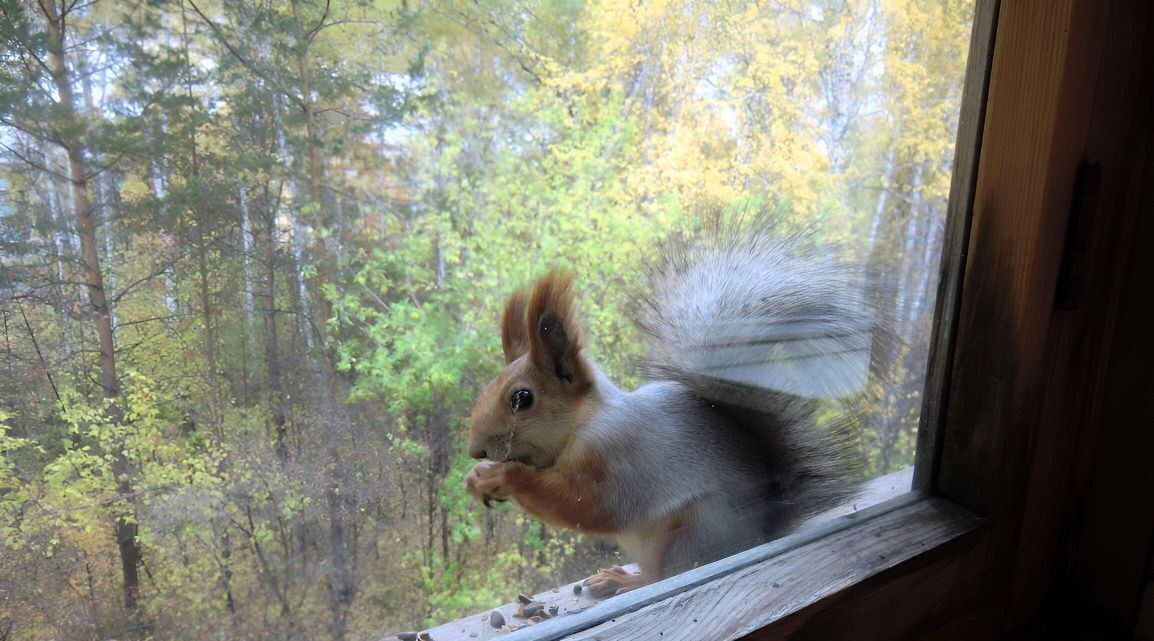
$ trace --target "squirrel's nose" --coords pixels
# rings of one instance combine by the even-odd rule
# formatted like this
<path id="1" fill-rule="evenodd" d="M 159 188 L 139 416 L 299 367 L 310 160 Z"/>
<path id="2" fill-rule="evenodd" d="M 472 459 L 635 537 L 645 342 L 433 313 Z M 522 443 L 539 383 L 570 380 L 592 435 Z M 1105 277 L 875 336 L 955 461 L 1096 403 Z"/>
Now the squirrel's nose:
<path id="1" fill-rule="evenodd" d="M 468 446 L 468 452 L 470 456 L 475 459 L 486 459 L 487 453 L 481 441 L 475 439 L 471 439 Z"/>

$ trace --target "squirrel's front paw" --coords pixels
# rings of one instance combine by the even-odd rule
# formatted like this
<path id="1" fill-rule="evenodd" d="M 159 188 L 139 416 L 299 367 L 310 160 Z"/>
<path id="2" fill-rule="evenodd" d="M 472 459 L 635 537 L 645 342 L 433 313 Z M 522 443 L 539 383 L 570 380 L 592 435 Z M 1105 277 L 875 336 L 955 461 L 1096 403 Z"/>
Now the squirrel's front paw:
<path id="1" fill-rule="evenodd" d="M 490 502 L 495 501 L 503 502 L 509 499 L 511 492 L 507 485 L 506 476 L 507 463 L 485 461 L 476 464 L 465 478 L 465 488 L 468 493 L 478 499 L 487 507 L 491 507 Z"/>
<path id="2" fill-rule="evenodd" d="M 647 582 L 642 574 L 630 572 L 621 566 L 615 566 L 608 568 L 602 568 L 594 575 L 584 580 L 582 584 L 590 589 L 594 598 L 602 598 L 625 592 L 642 586 Z"/>

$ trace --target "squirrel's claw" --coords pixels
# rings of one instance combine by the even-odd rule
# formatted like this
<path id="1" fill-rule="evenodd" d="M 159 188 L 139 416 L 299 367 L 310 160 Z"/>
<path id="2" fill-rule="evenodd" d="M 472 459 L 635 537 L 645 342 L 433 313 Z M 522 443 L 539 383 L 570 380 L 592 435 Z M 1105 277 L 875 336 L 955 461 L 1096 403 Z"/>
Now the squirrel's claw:
<path id="1" fill-rule="evenodd" d="M 500 503 L 506 502 L 509 498 L 500 498 L 485 494 L 482 498 L 482 502 L 485 507 L 491 509 L 493 501 Z"/>

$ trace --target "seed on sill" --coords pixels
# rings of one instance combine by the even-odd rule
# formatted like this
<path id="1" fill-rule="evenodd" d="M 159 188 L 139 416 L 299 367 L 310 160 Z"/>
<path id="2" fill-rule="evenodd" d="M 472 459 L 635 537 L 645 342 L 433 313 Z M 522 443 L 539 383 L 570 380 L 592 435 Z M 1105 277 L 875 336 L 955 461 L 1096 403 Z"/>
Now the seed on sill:
<path id="1" fill-rule="evenodd" d="M 581 594 L 583 589 L 581 583 L 575 583 L 572 588 L 573 594 L 577 595 Z"/>
<path id="2" fill-rule="evenodd" d="M 523 605 L 518 616 L 521 618 L 529 618 L 535 616 L 545 608 L 545 604 L 538 602 L 531 602 L 531 603 Z"/>
<path id="3" fill-rule="evenodd" d="M 503 614 L 498 610 L 493 610 L 489 616 L 489 621 L 490 625 L 494 628 L 500 628 L 505 625 L 505 620 Z"/>
<path id="4" fill-rule="evenodd" d="M 523 604 L 528 604 L 533 602 L 533 599 L 523 593 L 518 593 L 518 601 Z"/>

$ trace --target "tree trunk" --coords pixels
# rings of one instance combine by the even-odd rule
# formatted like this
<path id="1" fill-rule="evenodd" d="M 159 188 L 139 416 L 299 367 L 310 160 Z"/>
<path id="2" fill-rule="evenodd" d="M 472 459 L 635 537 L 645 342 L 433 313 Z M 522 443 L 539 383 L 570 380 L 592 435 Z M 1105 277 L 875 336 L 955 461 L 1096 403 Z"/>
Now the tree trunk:
<path id="1" fill-rule="evenodd" d="M 52 223 L 53 253 L 53 268 L 56 280 L 55 293 L 57 300 L 57 320 L 59 327 L 62 352 L 66 354 L 73 354 L 73 342 L 69 312 L 73 310 L 73 301 L 79 299 L 79 294 L 69 282 L 75 280 L 68 267 L 68 263 L 74 255 L 72 239 L 66 219 L 65 207 L 60 196 L 57 180 L 50 180 L 48 184 L 47 202 Z M 44 157 L 44 167 L 52 166 L 51 153 L 45 150 Z"/>
<path id="2" fill-rule="evenodd" d="M 111 305 L 106 296 L 101 267 L 93 209 L 88 194 L 88 175 L 83 142 L 75 127 L 70 126 L 62 129 L 65 133 L 60 141 L 67 153 L 69 161 L 69 176 L 72 187 L 73 204 L 80 241 L 85 283 L 93 313 L 93 321 L 99 344 L 100 382 L 104 398 L 110 401 L 108 405 L 111 420 L 119 424 L 122 418 L 119 406 L 115 401 L 119 394 Z M 64 22 L 54 1 L 48 0 L 38 3 L 45 16 L 49 36 L 47 44 L 53 78 L 65 118 L 69 125 L 77 123 L 71 79 L 65 56 Z M 137 538 L 137 526 L 134 518 L 123 516 L 116 520 L 115 533 L 121 560 L 124 605 L 130 610 L 138 609 L 140 549 Z M 113 467 L 118 493 L 130 497 L 132 490 L 132 465 L 118 446 L 113 453 Z"/>
<path id="3" fill-rule="evenodd" d="M 241 216 L 241 226 L 240 230 L 242 249 L 243 306 L 245 313 L 245 336 L 246 344 L 254 323 L 254 296 L 252 266 L 253 236 L 254 232 L 251 224 L 246 189 L 242 186 L 237 188 L 238 205 Z M 246 345 L 245 354 L 248 350 Z"/>
<path id="4" fill-rule="evenodd" d="M 276 319 L 276 276 L 277 264 L 276 239 L 277 235 L 276 214 L 269 193 L 269 188 L 266 182 L 263 217 L 264 228 L 261 240 L 264 245 L 265 286 L 263 311 L 265 359 L 266 366 L 268 414 L 271 426 L 275 450 L 279 459 L 284 463 L 288 458 L 288 451 L 286 427 L 286 417 L 282 406 L 283 398 L 278 348 L 278 331 Z"/>
<path id="5" fill-rule="evenodd" d="M 306 348 L 311 351 L 313 347 L 313 336 L 308 324 L 311 314 L 308 297 L 301 274 L 301 267 L 303 263 L 304 226 L 301 217 L 300 206 L 294 203 L 292 210 L 292 264 L 289 273 L 292 279 L 291 293 L 295 297 L 294 306 L 300 316 L 298 324 L 304 337 Z M 278 96 L 272 107 L 273 120 L 278 150 L 286 174 L 294 177 L 293 190 L 295 194 L 299 192 L 291 159 L 293 154 L 288 148 L 286 136 L 281 116 L 283 96 Z"/>
<path id="6" fill-rule="evenodd" d="M 329 258 L 326 240 L 322 231 L 326 225 L 323 179 L 322 141 L 312 94 L 312 70 L 309 58 L 310 36 L 304 31 L 299 0 L 293 0 L 292 8 L 297 46 L 297 67 L 300 91 L 300 105 L 306 128 L 306 171 L 308 198 L 307 211 L 312 231 L 311 257 L 316 269 L 315 281 L 319 284 L 311 288 L 312 294 L 310 304 L 315 317 L 312 324 L 317 338 L 320 356 L 319 360 L 322 388 L 327 409 L 335 405 L 335 363 L 333 347 L 328 339 L 329 323 L 332 316 L 332 306 L 323 290 L 323 285 L 333 282 L 333 272 Z"/>
<path id="7" fill-rule="evenodd" d="M 335 282 L 332 261 L 329 256 L 324 230 L 328 221 L 323 186 L 324 167 L 322 152 L 322 136 L 313 99 L 312 70 L 309 54 L 311 39 L 321 24 L 306 32 L 298 0 L 292 0 L 299 86 L 299 104 L 306 126 L 306 173 L 308 192 L 306 212 L 312 229 L 311 259 L 316 270 L 309 303 L 313 313 L 311 328 L 316 336 L 317 359 L 321 391 L 321 410 L 333 433 L 325 436 L 329 488 L 327 492 L 329 527 L 329 560 L 332 566 L 328 583 L 332 641 L 343 641 L 347 631 L 347 619 L 356 595 L 356 584 L 351 556 L 357 542 L 350 524 L 355 507 L 348 503 L 353 499 L 340 489 L 345 487 L 348 472 L 342 463 L 338 446 L 342 441 L 340 430 L 348 428 L 343 409 L 338 401 L 335 346 L 330 337 L 329 323 L 332 317 L 332 304 L 325 292 L 324 286 Z"/>
<path id="8" fill-rule="evenodd" d="M 330 602 L 331 633 L 334 641 L 341 641 L 347 635 L 348 620 L 357 590 L 357 584 L 353 572 L 356 540 L 349 526 L 352 509 L 356 508 L 352 503 L 349 488 L 336 485 L 334 480 L 326 492 L 326 499 L 329 515 L 330 557 L 333 565 L 327 584 L 328 595 Z"/>
<path id="9" fill-rule="evenodd" d="M 209 388 L 209 407 L 210 421 L 218 438 L 222 438 L 221 429 L 222 419 L 220 387 L 218 372 L 216 334 L 208 271 L 208 218 L 203 201 L 197 198 L 195 208 L 198 273 L 199 278 L 198 291 L 201 303 L 203 330 L 203 339 Z M 194 123 L 189 129 L 189 139 L 191 167 L 191 183 L 199 188 L 201 179 L 200 164 L 196 127 Z M 189 51 L 187 25 L 183 19 L 184 7 L 182 2 L 182 43 L 185 66 L 191 72 L 192 66 Z M 186 76 L 185 90 L 190 103 L 194 103 L 191 76 Z"/>

